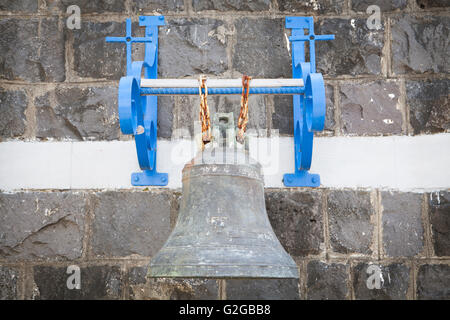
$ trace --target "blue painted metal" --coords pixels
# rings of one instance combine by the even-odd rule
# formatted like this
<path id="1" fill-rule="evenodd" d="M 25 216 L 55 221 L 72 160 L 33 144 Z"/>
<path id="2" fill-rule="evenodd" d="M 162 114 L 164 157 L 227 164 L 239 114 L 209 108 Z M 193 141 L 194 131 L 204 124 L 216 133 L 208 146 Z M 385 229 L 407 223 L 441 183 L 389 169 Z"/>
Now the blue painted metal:
<path id="1" fill-rule="evenodd" d="M 140 89 L 142 95 L 199 95 L 199 88 L 150 88 L 144 87 Z M 304 94 L 305 88 L 303 87 L 259 87 L 255 88 L 250 88 L 249 94 Z M 229 87 L 231 88 L 208 88 L 208 95 L 227 94 L 242 94 L 242 88 Z M 203 94 L 205 89 L 202 89 Z"/>
<path id="2" fill-rule="evenodd" d="M 302 78 L 305 85 L 305 91 L 303 95 L 293 95 L 294 131 L 294 140 L 295 170 L 293 174 L 284 174 L 283 181 L 284 185 L 290 187 L 316 187 L 320 186 L 320 175 L 308 173 L 312 163 L 313 137 L 313 132 L 323 130 L 325 119 L 325 89 L 322 74 L 316 73 L 315 54 L 315 41 L 320 40 L 333 40 L 335 35 L 315 35 L 313 17 L 286 17 L 285 23 L 285 27 L 293 30 L 289 39 L 291 43 L 292 61 L 292 70 L 293 78 Z M 305 42 L 309 42 L 309 51 L 310 61 L 306 63 L 305 48 Z"/>
<path id="3" fill-rule="evenodd" d="M 136 186 L 153 185 L 168 185 L 168 173 L 157 173 L 156 168 L 157 136 L 157 95 L 171 95 L 175 94 L 198 95 L 198 88 L 140 88 L 140 82 L 141 76 L 147 79 L 157 79 L 158 51 L 158 26 L 165 25 L 164 16 L 139 16 L 139 25 L 145 27 L 145 37 L 132 37 L 131 19 L 126 19 L 126 37 L 106 37 L 107 42 L 125 42 L 127 52 L 127 75 L 119 81 L 119 114 L 121 131 L 125 134 L 131 134 L 135 136 L 136 147 L 139 164 L 143 172 L 133 173 L 131 183 Z M 314 24 L 313 17 L 286 17 L 285 27 L 293 30 L 289 39 L 291 43 L 293 78 L 302 78 L 305 87 L 258 88 L 250 88 L 250 94 L 293 94 L 295 172 L 291 174 L 285 174 L 283 180 L 285 186 L 294 187 L 316 187 L 320 185 L 320 175 L 308 173 L 311 166 L 313 143 L 313 132 L 323 130 L 325 119 L 325 89 L 322 74 L 316 73 L 315 52 L 315 40 L 333 40 L 335 35 L 315 35 L 314 30 Z M 145 43 L 145 61 L 132 61 L 132 43 Z M 208 88 L 208 94 L 241 94 L 243 88 Z M 310 61 L 306 63 L 305 48 L 308 41 Z"/>
<path id="4" fill-rule="evenodd" d="M 150 185 L 163 186 L 168 184 L 168 174 L 156 172 L 157 138 L 157 96 L 142 96 L 140 85 L 141 76 L 147 79 L 157 79 L 158 26 L 165 25 L 164 16 L 139 16 L 139 25 L 146 28 L 144 37 L 132 37 L 131 19 L 126 20 L 126 37 L 106 37 L 106 42 L 125 42 L 127 51 L 127 76 L 121 78 L 119 84 L 118 103 L 120 127 L 124 134 L 133 134 L 135 137 L 135 141 L 139 165 L 143 172 L 133 173 L 131 177 L 131 184 L 135 186 L 143 186 Z M 132 43 L 139 43 L 137 42 L 145 43 L 145 57 L 144 61 L 132 61 Z"/>

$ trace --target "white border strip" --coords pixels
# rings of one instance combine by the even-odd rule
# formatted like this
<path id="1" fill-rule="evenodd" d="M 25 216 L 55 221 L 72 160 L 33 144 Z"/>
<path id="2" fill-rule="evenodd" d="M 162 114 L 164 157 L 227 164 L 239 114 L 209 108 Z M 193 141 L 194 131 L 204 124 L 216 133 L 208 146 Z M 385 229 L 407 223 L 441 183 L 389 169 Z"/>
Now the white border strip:
<path id="1" fill-rule="evenodd" d="M 446 189 L 450 188 L 450 133 L 442 134 L 415 136 L 365 137 L 315 137 L 312 172 L 321 174 L 322 187 L 345 188 L 375 188 L 422 192 Z M 111 189 L 132 188 L 130 181 L 131 172 L 139 171 L 134 141 L 88 142 L 33 142 L 10 141 L 0 143 L 0 190 L 11 191 L 23 189 Z M 250 148 L 251 155 L 263 163 L 266 187 L 283 187 L 282 180 L 283 174 L 293 172 L 294 165 L 293 138 L 281 137 L 268 140 L 263 138 L 253 139 Z M 189 140 L 170 141 L 162 140 L 158 142 L 158 171 L 169 173 L 169 188 L 181 188 L 181 171 L 185 162 L 189 160 L 195 152 L 194 143 Z M 266 152 L 268 145 L 272 152 Z"/>

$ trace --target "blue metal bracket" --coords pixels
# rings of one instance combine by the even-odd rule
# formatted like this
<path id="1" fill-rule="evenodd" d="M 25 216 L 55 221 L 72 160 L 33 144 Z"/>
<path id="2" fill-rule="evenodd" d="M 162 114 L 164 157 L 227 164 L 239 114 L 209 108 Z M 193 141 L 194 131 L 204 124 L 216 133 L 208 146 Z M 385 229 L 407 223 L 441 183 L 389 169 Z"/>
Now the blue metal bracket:
<path id="1" fill-rule="evenodd" d="M 139 16 L 139 25 L 145 27 L 145 33 L 144 37 L 132 37 L 132 30 L 131 19 L 126 20 L 126 37 L 106 37 L 106 42 L 122 42 L 126 43 L 127 67 L 127 76 L 121 78 L 119 85 L 118 101 L 119 119 L 121 130 L 124 134 L 133 134 L 135 138 L 136 147 L 139 165 L 143 172 L 133 173 L 131 177 L 131 184 L 134 186 L 145 186 L 149 185 L 162 186 L 167 185 L 168 181 L 168 173 L 159 173 L 156 171 L 157 137 L 157 96 L 141 96 L 140 89 L 141 74 L 146 79 L 157 79 L 158 26 L 165 25 L 164 16 Z M 132 61 L 132 43 L 140 43 L 145 43 L 145 57 L 144 61 Z"/>
<path id="2" fill-rule="evenodd" d="M 314 30 L 314 22 L 313 17 L 286 17 L 285 23 L 285 27 L 293 30 L 289 39 L 291 43 L 292 61 L 292 70 L 293 78 L 302 78 L 305 86 L 305 91 L 304 95 L 293 95 L 294 131 L 294 138 L 295 170 L 294 174 L 284 174 L 283 179 L 284 185 L 290 187 L 316 187 L 320 186 L 320 175 L 309 173 L 312 159 L 313 139 L 313 132 L 322 131 L 324 126 L 326 109 L 325 104 L 325 88 L 323 78 L 320 73 L 316 73 L 315 56 L 315 41 L 320 40 L 333 40 L 335 35 L 315 35 Z M 309 46 L 309 62 L 306 63 L 305 44 L 308 40 Z"/>
<path id="3" fill-rule="evenodd" d="M 106 42 L 122 42 L 126 43 L 127 69 L 127 75 L 121 78 L 119 85 L 118 103 L 120 127 L 124 134 L 134 134 L 139 165 L 143 172 L 133 173 L 131 177 L 131 183 L 135 186 L 155 185 L 160 186 L 168 185 L 168 174 L 156 172 L 157 132 L 157 95 L 172 94 L 198 94 L 198 88 L 140 88 L 141 76 L 147 79 L 157 79 L 158 51 L 158 27 L 165 24 L 164 16 L 139 16 L 139 25 L 146 28 L 144 37 L 132 37 L 131 19 L 126 20 L 126 37 L 106 37 Z M 323 130 L 325 119 L 325 88 L 322 74 L 316 73 L 315 56 L 315 40 L 333 40 L 335 35 L 315 35 L 313 17 L 286 17 L 286 28 L 292 29 L 292 34 L 289 39 L 292 44 L 292 68 L 293 78 L 303 79 L 304 87 L 250 88 L 250 94 L 293 94 L 294 124 L 295 170 L 294 174 L 284 174 L 283 182 L 285 186 L 294 187 L 316 187 L 320 185 L 320 175 L 308 173 L 311 166 L 313 142 L 313 132 Z M 132 61 L 132 43 L 145 43 L 145 61 Z M 208 94 L 237 94 L 241 93 L 241 88 L 210 88 Z M 309 43 L 309 62 L 306 62 L 305 47 L 305 42 Z"/>

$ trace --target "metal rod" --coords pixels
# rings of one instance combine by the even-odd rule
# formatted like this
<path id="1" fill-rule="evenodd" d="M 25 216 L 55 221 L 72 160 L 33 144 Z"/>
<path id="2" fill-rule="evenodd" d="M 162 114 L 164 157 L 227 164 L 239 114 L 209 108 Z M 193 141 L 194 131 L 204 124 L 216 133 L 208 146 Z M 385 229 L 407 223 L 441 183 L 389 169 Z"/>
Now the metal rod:
<path id="1" fill-rule="evenodd" d="M 152 88 L 141 87 L 140 92 L 141 95 L 199 95 L 199 88 Z M 255 88 L 250 87 L 249 95 L 258 94 L 287 95 L 304 94 L 304 87 L 261 87 Z M 217 88 L 213 87 L 213 88 L 208 87 L 208 95 L 217 95 L 242 94 L 242 88 L 237 87 Z"/>
<path id="2" fill-rule="evenodd" d="M 198 79 L 141 79 L 141 88 L 198 88 L 199 84 Z M 252 79 L 250 82 L 250 88 L 266 87 L 270 88 L 285 87 L 304 87 L 303 79 L 296 79 L 291 78 L 287 79 Z M 239 79 L 207 79 L 206 84 L 207 88 L 242 88 L 242 79 L 238 78 Z"/>

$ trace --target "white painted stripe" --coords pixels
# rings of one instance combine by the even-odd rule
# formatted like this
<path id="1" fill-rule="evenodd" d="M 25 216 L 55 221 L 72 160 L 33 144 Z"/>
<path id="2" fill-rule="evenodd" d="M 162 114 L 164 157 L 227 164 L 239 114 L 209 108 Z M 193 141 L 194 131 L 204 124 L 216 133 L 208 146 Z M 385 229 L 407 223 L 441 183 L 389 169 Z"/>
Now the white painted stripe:
<path id="1" fill-rule="evenodd" d="M 417 136 L 365 137 L 320 137 L 315 139 L 311 172 L 320 174 L 322 186 L 337 188 L 375 188 L 422 192 L 446 189 L 450 188 L 450 134 L 441 134 Z M 111 189 L 132 188 L 130 181 L 131 172 L 139 171 L 134 141 L 91 142 L 32 142 L 11 141 L 0 143 L 0 189 L 7 191 L 23 189 Z M 251 139 L 250 153 L 262 163 L 264 170 L 266 187 L 283 187 L 282 180 L 283 173 L 292 173 L 294 166 L 293 137 L 268 138 Z M 195 143 L 189 140 L 176 140 L 172 141 L 160 140 L 158 144 L 157 171 L 169 173 L 169 188 L 181 188 L 181 171 L 184 165 L 195 153 Z M 269 147 L 272 152 L 265 152 Z"/>
<path id="2" fill-rule="evenodd" d="M 141 79 L 141 87 L 158 88 L 199 88 L 199 83 L 198 79 Z M 291 78 L 287 79 L 252 79 L 250 82 L 250 87 L 294 87 L 298 86 L 302 87 L 304 85 L 302 79 L 294 79 Z M 207 87 L 213 88 L 232 87 L 242 87 L 242 79 L 207 79 L 206 83 Z"/>

